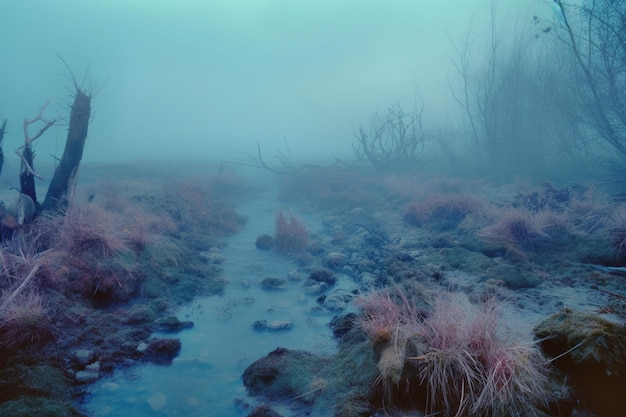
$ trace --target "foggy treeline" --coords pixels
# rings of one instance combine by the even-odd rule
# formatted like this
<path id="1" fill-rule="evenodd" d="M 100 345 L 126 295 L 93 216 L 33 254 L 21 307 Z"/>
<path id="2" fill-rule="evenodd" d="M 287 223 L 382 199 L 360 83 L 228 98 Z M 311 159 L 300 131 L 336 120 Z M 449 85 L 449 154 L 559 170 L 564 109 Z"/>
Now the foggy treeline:
<path id="1" fill-rule="evenodd" d="M 336 2 L 330 7 L 304 2 L 205 2 L 188 0 L 188 9 L 144 4 L 93 3 L 81 9 L 84 26 L 105 20 L 118 22 L 115 28 L 104 25 L 80 42 L 59 23 L 30 33 L 31 38 L 9 37 L 15 51 L 34 51 L 14 58 L 7 66 L 31 56 L 48 55 L 58 66 L 57 52 L 79 69 L 87 65 L 101 73 L 93 78 L 105 85 L 96 102 L 97 117 L 90 129 L 86 160 L 205 157 L 220 162 L 242 152 L 254 154 L 258 142 L 267 154 L 287 140 L 297 160 L 299 155 L 318 160 L 336 155 L 343 160 L 354 159 L 379 171 L 442 168 L 458 175 L 478 174 L 506 180 L 523 175 L 538 179 L 570 179 L 574 177 L 623 176 L 626 154 L 626 0 L 559 0 L 457 1 L 442 8 L 434 2 L 396 1 L 384 5 Z M 58 104 L 59 77 L 31 64 L 31 72 L 1 86 L 10 99 L 0 110 L 0 138 L 4 137 L 7 150 L 21 142 L 19 120 L 28 116 L 51 95 L 53 107 Z M 44 14 L 60 13 L 41 22 L 46 25 L 65 17 L 61 5 L 44 9 Z M 56 152 L 52 139 L 37 144 L 40 156 Z M 13 12 L 27 16 L 29 9 L 16 2 Z M 153 121 L 162 119 L 172 120 L 164 126 Z M 160 29 L 168 24 L 175 29 L 165 32 Z M 248 116 L 245 124 L 240 121 L 242 112 Z M 414 87 L 405 85 L 412 76 Z"/>
<path id="2" fill-rule="evenodd" d="M 428 159 L 428 149 L 441 151 L 453 169 L 460 173 L 473 172 L 505 179 L 520 175 L 538 178 L 554 178 L 575 173 L 582 174 L 621 176 L 626 170 L 626 0 L 587 0 L 577 3 L 566 3 L 558 0 L 551 3 L 554 15 L 549 18 L 534 16 L 533 22 L 499 13 L 497 2 L 492 2 L 487 28 L 472 26 L 461 40 L 451 39 L 454 53 L 449 57 L 454 68 L 449 77 L 449 89 L 464 121 L 457 126 L 437 127 L 437 122 L 429 123 L 430 130 L 425 131 L 422 124 L 428 104 L 417 102 L 413 110 L 408 111 L 397 106 L 391 107 L 387 113 L 374 115 L 370 125 L 355 132 L 355 150 L 357 157 L 380 169 L 417 164 Z"/>

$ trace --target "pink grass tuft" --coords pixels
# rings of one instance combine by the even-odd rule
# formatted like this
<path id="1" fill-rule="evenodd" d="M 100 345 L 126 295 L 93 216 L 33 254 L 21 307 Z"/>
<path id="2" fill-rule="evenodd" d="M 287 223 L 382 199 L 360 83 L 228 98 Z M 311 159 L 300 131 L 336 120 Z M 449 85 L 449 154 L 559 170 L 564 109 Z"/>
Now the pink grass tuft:
<path id="1" fill-rule="evenodd" d="M 465 296 L 458 294 L 442 294 L 434 299 L 431 315 L 418 326 L 430 350 L 421 359 L 423 363 L 421 378 L 429 391 L 427 412 L 442 412 L 445 416 L 460 415 L 485 416 L 504 415 L 520 415 L 532 406 L 545 405 L 549 397 L 546 369 L 547 363 L 537 348 L 508 342 L 499 334 L 498 323 L 499 314 L 495 305 L 490 302 L 482 305 L 472 305 Z"/>
<path id="2" fill-rule="evenodd" d="M 456 226 L 468 215 L 481 207 L 481 203 L 477 200 L 468 196 L 457 194 L 435 194 L 427 197 L 422 203 L 412 203 L 406 206 L 403 215 L 404 220 L 409 224 L 415 226 L 421 226 L 426 223 L 441 223 L 450 226 Z"/>
<path id="3" fill-rule="evenodd" d="M 510 245 L 522 249 L 529 249 L 533 248 L 537 241 L 548 237 L 542 227 L 543 218 L 537 217 L 527 210 L 519 209 L 502 209 L 494 224 L 484 227 L 477 233 L 477 237 L 486 241 Z"/>
<path id="4" fill-rule="evenodd" d="M 393 331 L 400 328 L 405 329 L 415 329 L 417 322 L 417 310 L 400 290 L 396 291 L 384 290 L 370 293 L 369 295 L 360 297 L 355 299 L 355 306 L 361 310 L 361 314 L 358 322 L 361 327 L 368 335 L 373 340 L 383 337 L 390 336 Z"/>
<path id="5" fill-rule="evenodd" d="M 96 256 L 108 258 L 131 251 L 126 243 L 119 219 L 113 214 L 92 203 L 80 204 L 73 202 L 68 207 L 64 216 L 53 218 L 58 225 L 56 230 L 54 246 L 58 248 L 64 248 L 74 254 L 89 252 Z"/>
<path id="6" fill-rule="evenodd" d="M 426 412 L 433 415 L 452 416 L 491 416 L 522 415 L 546 404 L 550 397 L 547 375 L 547 362 L 535 346 L 512 342 L 507 332 L 500 327 L 498 306 L 493 299 L 479 305 L 471 304 L 466 295 L 459 293 L 444 293 L 436 295 L 431 302 L 430 314 L 425 317 L 419 315 L 415 305 L 400 291 L 377 291 L 365 297 L 357 298 L 355 302 L 361 312 L 359 324 L 369 336 L 374 348 L 378 345 L 392 344 L 394 335 L 402 334 L 394 340 L 406 341 L 413 336 L 423 350 L 423 354 L 405 359 L 418 362 L 420 384 L 427 397 Z M 381 371 L 381 378 L 393 376 L 389 373 L 385 374 Z M 395 374 L 401 375 L 402 369 L 401 364 Z"/>

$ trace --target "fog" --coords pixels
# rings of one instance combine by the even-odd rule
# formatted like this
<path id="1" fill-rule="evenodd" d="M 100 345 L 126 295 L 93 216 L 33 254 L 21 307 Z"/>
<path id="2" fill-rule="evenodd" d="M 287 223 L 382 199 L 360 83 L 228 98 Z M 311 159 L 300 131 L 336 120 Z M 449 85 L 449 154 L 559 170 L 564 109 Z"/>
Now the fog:
<path id="1" fill-rule="evenodd" d="M 0 37 L 3 41 L 0 86 L 0 118 L 9 119 L 5 147 L 10 152 L 23 142 L 22 120 L 34 116 L 47 99 L 51 101 L 46 116 L 67 118 L 72 92 L 72 82 L 60 56 L 73 71 L 79 83 L 95 92 L 92 106 L 94 114 L 83 160 L 109 162 L 138 159 L 186 158 L 231 158 L 255 152 L 257 141 L 270 153 L 281 147 L 285 137 L 297 159 L 305 159 L 320 155 L 347 155 L 351 152 L 352 126 L 367 123 L 369 115 L 396 102 L 411 106 L 416 95 L 422 100 L 429 120 L 452 121 L 457 110 L 450 96 L 447 78 L 455 76 L 449 56 L 453 52 L 450 40 L 461 40 L 472 25 L 474 33 L 480 33 L 490 6 L 487 0 L 422 1 L 410 0 L 373 1 L 365 0 L 225 0 L 135 1 L 124 0 L 16 0 L 3 3 Z M 531 23 L 533 14 L 545 13 L 551 8 L 540 0 L 502 0 L 499 11 Z M 42 137 L 35 146 L 40 159 L 61 152 L 67 126 L 61 123 Z"/>

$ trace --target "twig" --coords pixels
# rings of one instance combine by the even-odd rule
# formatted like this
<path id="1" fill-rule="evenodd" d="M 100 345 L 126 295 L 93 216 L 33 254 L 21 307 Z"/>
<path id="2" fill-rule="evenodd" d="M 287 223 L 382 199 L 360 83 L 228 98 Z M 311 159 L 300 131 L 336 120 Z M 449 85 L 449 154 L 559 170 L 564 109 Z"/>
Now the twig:
<path id="1" fill-rule="evenodd" d="M 0 310 L 2 310 L 13 301 L 14 298 L 26 287 L 36 274 L 38 272 L 40 265 L 40 261 L 37 262 L 30 271 L 19 286 L 14 290 L 12 294 L 7 297 L 0 305 Z"/>
<path id="2" fill-rule="evenodd" d="M 38 138 L 49 128 L 58 120 L 54 119 L 47 122 L 43 117 L 43 113 L 49 104 L 49 101 L 45 101 L 47 102 L 40 108 L 39 112 L 36 116 L 31 119 L 25 119 L 23 123 L 23 127 L 25 140 L 25 145 L 21 146 L 23 147 L 28 145 Z M 33 138 L 30 137 L 28 131 L 28 126 L 37 122 L 42 121 L 46 123 Z"/>
<path id="3" fill-rule="evenodd" d="M 388 239 L 385 238 L 380 236 L 373 231 L 369 228 L 362 224 L 359 223 L 355 224 L 355 225 L 364 229 L 374 238 L 379 241 L 383 243 L 389 243 Z"/>
<path id="4" fill-rule="evenodd" d="M 611 292 L 611 291 L 604 290 L 602 289 L 597 289 L 600 291 L 622 300 L 626 300 L 626 296 Z"/>
<path id="5" fill-rule="evenodd" d="M 34 171 L 31 163 L 25 155 L 31 155 L 29 159 L 32 159 L 32 142 L 40 137 L 52 126 L 56 123 L 57 119 L 55 119 L 48 121 L 43 118 L 43 114 L 49 103 L 49 101 L 47 101 L 39 110 L 38 114 L 31 119 L 25 119 L 23 123 L 24 144 L 18 148 L 15 152 L 20 158 L 22 162 L 22 171 L 26 171 L 35 177 L 43 180 L 43 178 Z M 28 131 L 28 126 L 40 121 L 44 122 L 45 124 L 32 138 Z"/>
<path id="6" fill-rule="evenodd" d="M 580 342 L 571 348 L 564 352 L 560 354 L 555 357 L 548 360 L 547 362 L 548 364 L 553 362 L 562 357 L 566 355 L 574 350 L 578 348 L 586 342 L 584 341 L 582 341 Z"/>

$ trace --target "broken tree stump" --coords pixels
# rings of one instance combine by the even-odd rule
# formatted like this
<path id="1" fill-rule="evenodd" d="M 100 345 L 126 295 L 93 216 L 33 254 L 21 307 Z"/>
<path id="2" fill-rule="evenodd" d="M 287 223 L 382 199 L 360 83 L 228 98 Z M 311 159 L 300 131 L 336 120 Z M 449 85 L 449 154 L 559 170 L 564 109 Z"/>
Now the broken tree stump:
<path id="1" fill-rule="evenodd" d="M 76 88 L 76 93 L 71 110 L 70 120 L 68 133 L 63 154 L 51 180 L 45 199 L 41 206 L 41 211 L 63 212 L 67 206 L 68 202 L 68 195 L 75 182 L 76 177 L 80 162 L 82 158 L 84 146 L 87 136 L 91 112 L 91 96 L 83 92 L 80 88 Z"/>

